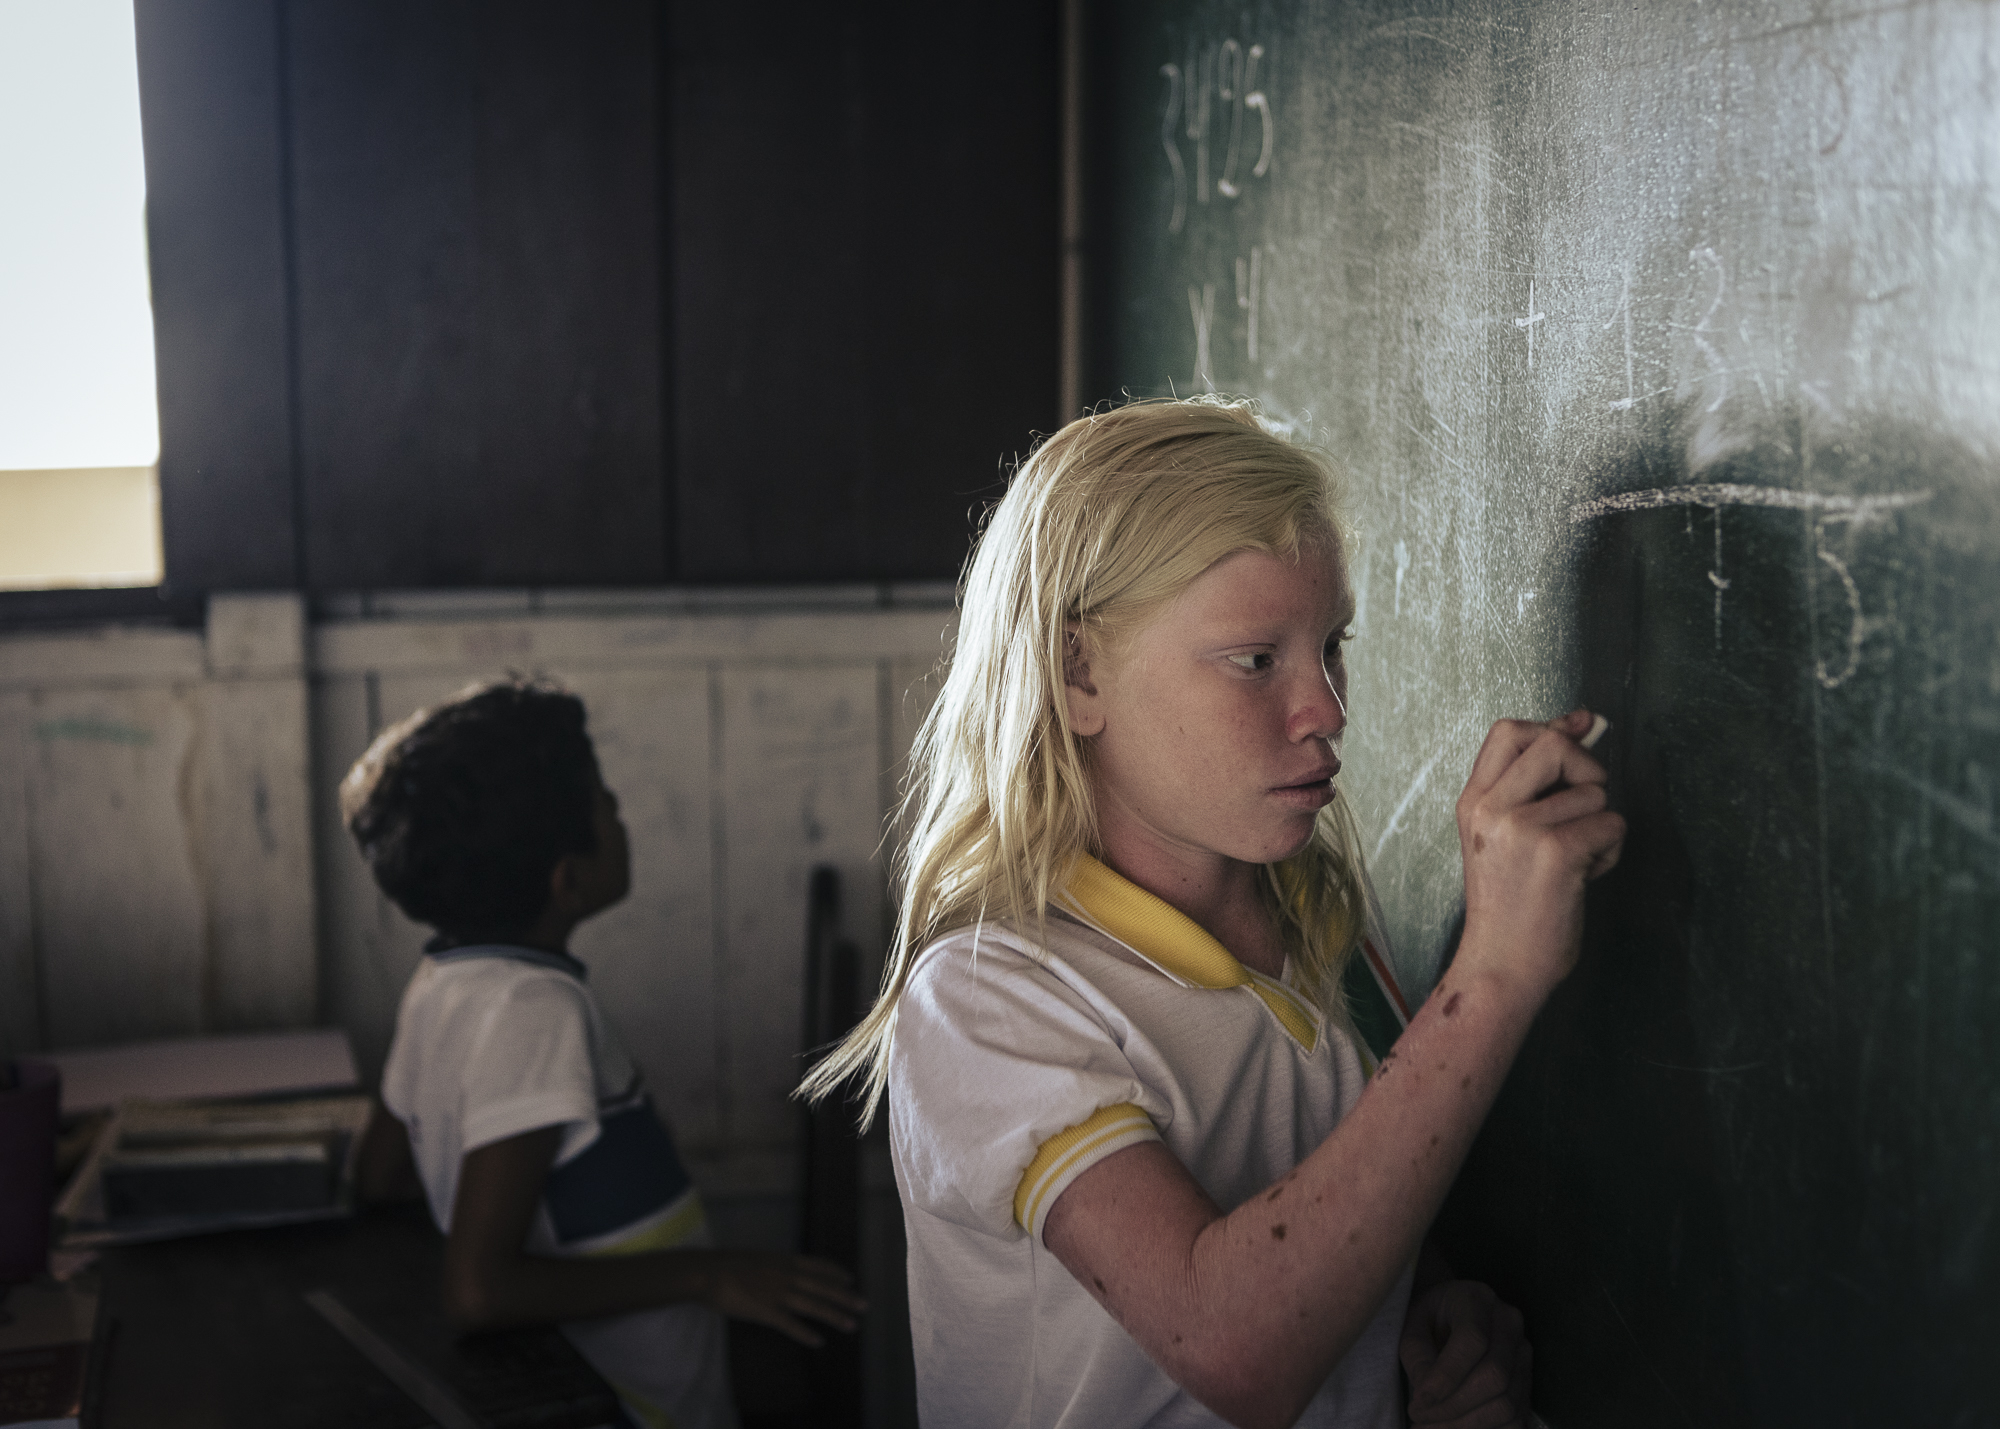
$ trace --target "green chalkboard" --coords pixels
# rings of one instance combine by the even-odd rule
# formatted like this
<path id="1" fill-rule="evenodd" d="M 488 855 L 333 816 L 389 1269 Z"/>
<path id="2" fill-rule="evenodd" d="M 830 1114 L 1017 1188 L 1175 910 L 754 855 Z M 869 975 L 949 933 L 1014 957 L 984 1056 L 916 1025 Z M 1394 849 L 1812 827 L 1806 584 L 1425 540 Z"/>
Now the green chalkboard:
<path id="1" fill-rule="evenodd" d="M 1538 1409 L 1551 1426 L 1983 1425 L 2000 1422 L 2000 1223 L 2000 519 L 2000 6 L 1988 4 L 1195 4 L 1103 4 L 1091 23 L 1087 94 L 1087 366 L 1093 395 L 1242 392 L 1337 455 L 1351 478 L 1358 621 L 1347 779 L 1407 981 L 1428 988 L 1449 952 L 1462 903 L 1451 806 L 1488 722 L 1588 702 L 1615 721 L 1603 754 L 1632 828 L 1624 866 L 1593 891 L 1585 960 L 1539 1021 L 1440 1223 L 1452 1256 L 1525 1308 L 1537 1349 Z"/>

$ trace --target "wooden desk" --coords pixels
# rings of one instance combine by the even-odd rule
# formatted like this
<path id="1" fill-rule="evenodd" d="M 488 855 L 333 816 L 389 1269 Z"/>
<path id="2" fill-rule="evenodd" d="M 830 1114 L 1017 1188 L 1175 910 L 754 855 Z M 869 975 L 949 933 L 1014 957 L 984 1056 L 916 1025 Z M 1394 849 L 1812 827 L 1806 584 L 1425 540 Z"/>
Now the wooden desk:
<path id="1" fill-rule="evenodd" d="M 579 1429 L 617 1419 L 611 1390 L 553 1328 L 461 1339 L 450 1332 L 437 1302 L 443 1244 L 420 1204 L 368 1211 L 353 1220 L 214 1235 L 106 1251 L 95 1372 L 85 1401 L 84 1429 L 208 1429 L 237 1425 L 266 1429 L 423 1429 L 438 1422 L 306 1301 L 306 1293 L 325 1289 L 408 1358 L 427 1365 L 445 1361 L 450 1382 L 484 1422 L 510 1429 Z M 472 1397 L 466 1385 L 492 1387 L 508 1380 L 505 1415 Z M 533 1387 L 525 1400 L 517 1391 L 524 1381 Z"/>

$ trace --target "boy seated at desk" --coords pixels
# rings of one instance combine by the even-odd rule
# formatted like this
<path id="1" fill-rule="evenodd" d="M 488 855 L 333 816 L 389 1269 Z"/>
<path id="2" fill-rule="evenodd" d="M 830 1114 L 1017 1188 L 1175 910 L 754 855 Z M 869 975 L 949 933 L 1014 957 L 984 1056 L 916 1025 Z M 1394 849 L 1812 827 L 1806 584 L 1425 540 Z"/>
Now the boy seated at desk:
<path id="1" fill-rule="evenodd" d="M 360 1193 L 371 1200 L 414 1194 L 418 1179 L 446 1241 L 444 1294 L 448 1312 L 470 1328 L 554 1322 L 612 1385 L 637 1424 L 692 1429 L 735 1424 L 725 1371 L 723 1315 L 761 1322 L 808 1344 L 818 1344 L 811 1320 L 850 1331 L 862 1307 L 843 1268 L 814 1258 L 709 1250 L 703 1209 L 636 1070 L 566 944 L 575 926 L 625 897 L 630 853 L 615 799 L 602 783 L 579 699 L 546 684 L 512 681 L 476 687 L 387 729 L 348 773 L 340 790 L 343 816 L 384 893 L 411 917 L 437 930 L 402 999 L 377 1114 L 361 1150 Z"/>

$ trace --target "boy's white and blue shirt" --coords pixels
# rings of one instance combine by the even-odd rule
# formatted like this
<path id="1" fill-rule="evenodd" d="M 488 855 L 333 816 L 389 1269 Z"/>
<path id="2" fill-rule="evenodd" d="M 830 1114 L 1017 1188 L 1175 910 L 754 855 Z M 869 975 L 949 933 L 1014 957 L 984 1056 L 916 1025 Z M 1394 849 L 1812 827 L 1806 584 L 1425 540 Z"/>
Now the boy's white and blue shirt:
<path id="1" fill-rule="evenodd" d="M 584 965 L 568 955 L 490 943 L 429 952 L 405 992 L 381 1090 L 386 1106 L 405 1123 L 434 1218 L 448 1233 L 461 1162 L 469 1151 L 533 1130 L 560 1125 L 563 1133 L 524 1249 L 554 1256 L 617 1255 L 708 1244 L 703 1205 L 634 1065 L 590 990 Z M 727 1429 L 735 1423 L 727 1389 L 722 1320 L 706 1308 L 677 1305 L 561 1327 L 617 1390 L 631 1416 L 649 1429 Z"/>

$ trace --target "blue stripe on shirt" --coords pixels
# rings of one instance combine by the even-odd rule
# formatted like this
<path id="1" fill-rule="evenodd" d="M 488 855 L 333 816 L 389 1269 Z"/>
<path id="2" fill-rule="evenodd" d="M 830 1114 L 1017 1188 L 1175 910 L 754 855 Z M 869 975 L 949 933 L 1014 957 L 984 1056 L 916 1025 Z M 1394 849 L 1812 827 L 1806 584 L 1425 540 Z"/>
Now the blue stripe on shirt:
<path id="1" fill-rule="evenodd" d="M 667 1131 L 655 1114 L 649 1099 L 643 1097 L 635 1104 L 602 1117 L 598 1137 L 580 1155 L 550 1171 L 544 1185 L 544 1199 L 557 1240 L 565 1243 L 604 1236 L 658 1212 L 686 1191 L 691 1183 Z"/>

